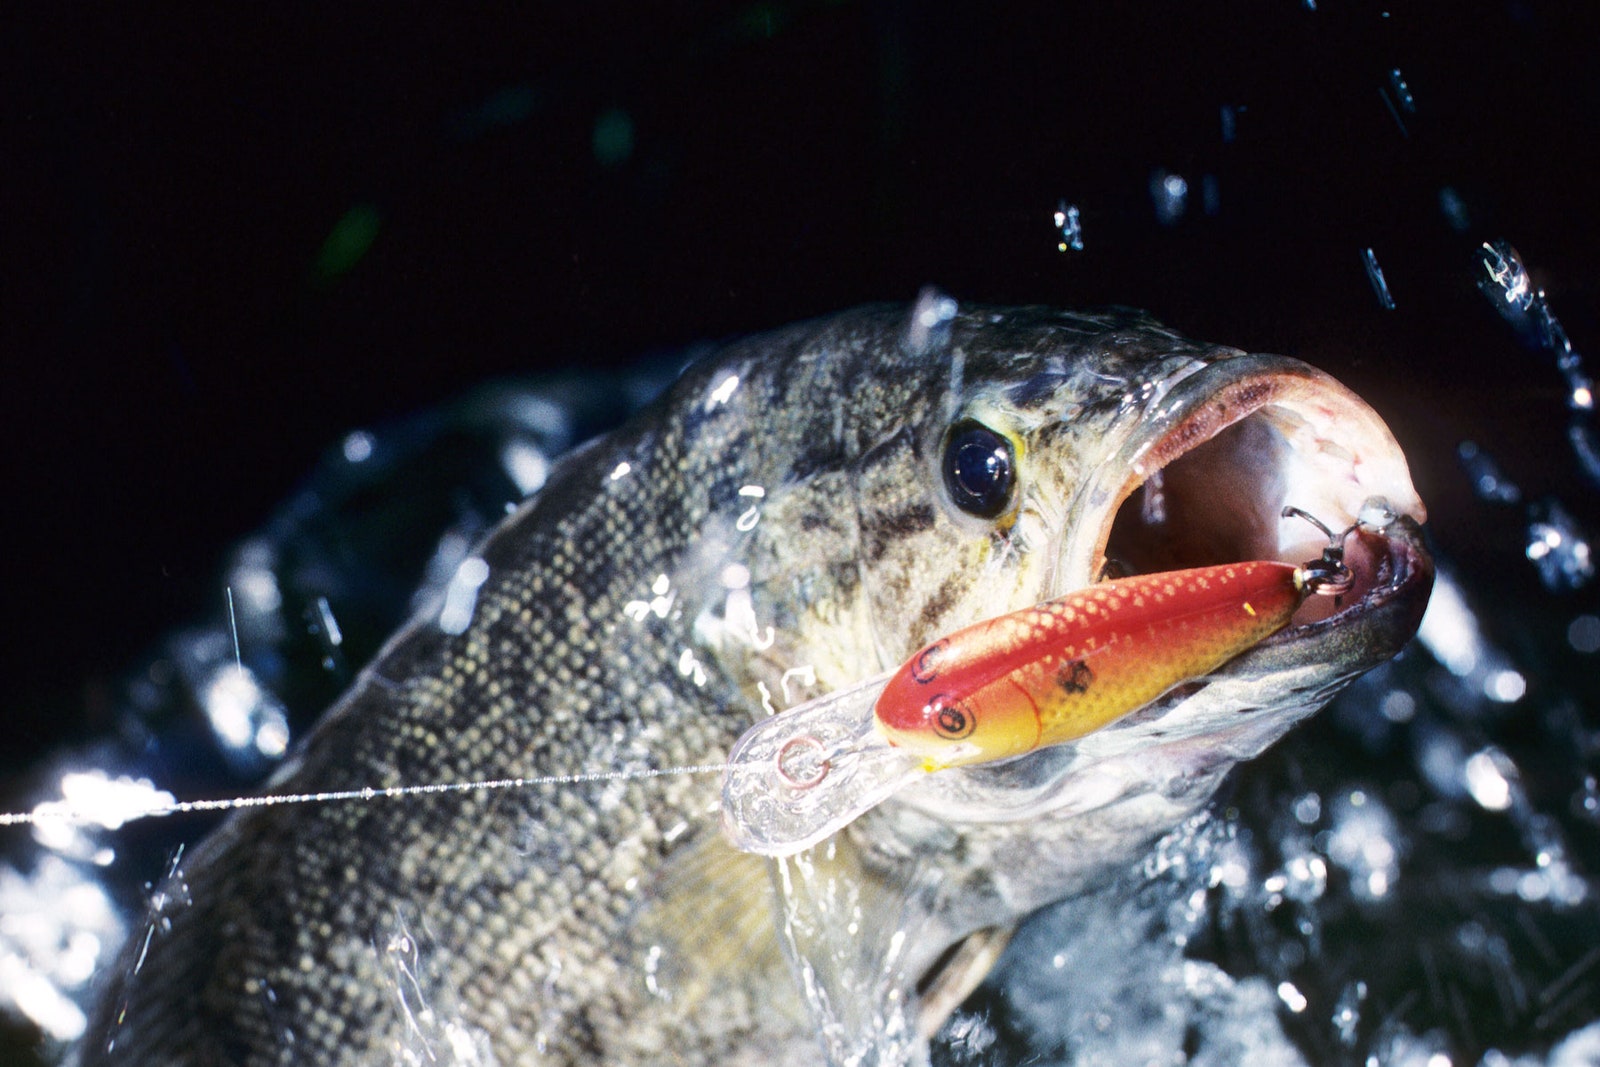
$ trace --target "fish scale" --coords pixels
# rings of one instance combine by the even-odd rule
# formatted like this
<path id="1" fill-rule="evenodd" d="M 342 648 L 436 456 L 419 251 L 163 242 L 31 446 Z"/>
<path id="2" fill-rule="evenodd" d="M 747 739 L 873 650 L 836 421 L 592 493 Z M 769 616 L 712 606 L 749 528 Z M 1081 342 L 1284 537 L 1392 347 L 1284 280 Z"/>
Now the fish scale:
<path id="1" fill-rule="evenodd" d="M 288 816 L 238 817 L 187 860 L 183 873 L 197 904 L 172 916 L 172 933 L 155 937 L 141 971 L 125 981 L 135 995 L 105 1063 L 169 1062 L 342 1063 L 416 1043 L 403 1012 L 395 1011 L 385 941 L 410 935 L 422 946 L 421 1007 L 460 1012 L 465 1027 L 500 1036 L 490 1044 L 526 1053 L 534 1043 L 505 1008 L 503 987 L 552 992 L 564 1024 L 543 1041 L 553 1057 L 597 1053 L 607 1019 L 630 1019 L 622 974 L 632 962 L 608 950 L 631 895 L 623 885 L 644 870 L 625 841 L 656 845 L 661 816 L 705 809 L 710 784 L 659 779 L 628 784 L 621 802 L 605 817 L 595 812 L 605 785 L 570 787 L 560 794 L 503 792 L 427 798 L 416 804 L 327 805 Z M 586 769 L 602 726 L 635 735 L 649 721 L 674 721 L 684 749 L 715 751 L 739 720 L 681 714 L 684 698 L 665 642 L 608 641 L 622 615 L 612 596 L 624 560 L 633 576 L 665 571 L 695 518 L 690 500 L 659 501 L 676 482 L 645 469 L 627 493 L 608 491 L 594 469 L 569 469 L 569 476 L 588 481 L 593 504 L 558 521 L 555 532 L 519 538 L 522 522 L 539 523 L 538 507 L 481 550 L 492 569 L 469 629 L 453 641 L 424 624 L 387 648 L 369 674 L 317 732 L 279 787 L 291 791 L 552 774 Z M 548 839 L 579 843 L 549 865 L 520 859 L 513 829 L 534 823 Z M 625 706 L 607 699 L 608 678 L 642 674 L 662 681 Z M 573 604 L 613 621 L 580 629 L 561 625 Z M 560 977 L 539 949 L 559 941 Z M 193 986 L 178 997 L 168 992 L 175 981 Z M 664 434 L 658 455 L 671 456 L 672 440 Z"/>
<path id="2" fill-rule="evenodd" d="M 1046 309 L 963 309 L 931 349 L 905 344 L 907 309 L 873 306 L 734 343 L 697 365 L 623 430 L 563 457 L 544 486 L 476 550 L 489 569 L 464 631 L 448 633 L 430 608 L 395 637 L 288 759 L 270 789 L 298 793 L 718 763 L 762 709 L 763 693 L 815 693 L 879 673 L 936 635 L 1046 599 L 1056 564 L 1044 558 L 1076 514 L 1078 486 L 1142 426 L 1144 388 L 1236 352 L 1185 341 L 1133 311 L 1080 315 Z M 889 805 L 835 840 L 824 899 L 856 900 L 863 913 L 843 921 L 792 895 L 775 900 L 766 862 L 736 853 L 719 836 L 715 779 L 684 776 L 241 810 L 185 857 L 179 876 L 191 901 L 157 914 L 147 948 L 136 934 L 78 1052 L 82 1065 L 349 1065 L 416 1061 L 498 1064 L 807 1064 L 874 1037 L 915 1006 L 920 975 L 975 929 L 1006 926 L 1072 888 L 1077 874 L 1039 866 L 1072 855 L 1119 856 L 1153 831 L 1141 820 L 1120 821 L 1097 849 L 1050 847 L 1051 822 L 943 824 L 958 847 L 929 851 L 925 819 Z M 945 421 L 980 402 L 1031 434 L 1028 494 L 1036 515 L 1013 530 L 978 526 L 950 510 L 930 457 Z M 797 990 L 780 939 L 852 1021 L 834 1026 Z M 873 979 L 858 986 L 817 940 L 853 923 L 863 930 L 845 956 Z M 722 575 L 738 563 L 765 644 L 749 636 Z M 1390 632 L 1352 644 L 1368 667 L 1398 648 Z M 1098 841 L 1093 824 L 1060 828 L 1076 842 Z M 1307 377 L 1304 366 L 1281 360 L 1278 372 Z"/>

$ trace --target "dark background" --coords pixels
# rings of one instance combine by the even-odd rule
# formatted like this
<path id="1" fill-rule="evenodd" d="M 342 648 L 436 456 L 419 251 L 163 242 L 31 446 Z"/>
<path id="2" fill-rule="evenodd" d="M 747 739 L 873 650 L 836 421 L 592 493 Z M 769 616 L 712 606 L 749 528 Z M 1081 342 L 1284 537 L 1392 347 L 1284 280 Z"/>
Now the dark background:
<path id="1" fill-rule="evenodd" d="M 547 6 L 515 16 L 407 5 L 366 13 L 347 5 L 6 11 L 0 51 L 0 449 L 5 771 L 107 727 L 111 684 L 164 630 L 217 608 L 221 553 L 260 522 L 343 432 L 432 405 L 483 379 L 553 368 L 616 368 L 641 355 L 939 285 L 964 301 L 1140 305 L 1196 337 L 1302 357 L 1337 373 L 1379 406 L 1406 446 L 1443 550 L 1468 567 L 1517 567 L 1522 513 L 1475 502 L 1453 458 L 1457 441 L 1471 436 L 1499 457 L 1531 498 L 1552 492 L 1593 527 L 1596 495 L 1580 481 L 1566 442 L 1561 380 L 1544 355 L 1522 348 L 1473 287 L 1472 249 L 1491 237 L 1516 243 L 1580 350 L 1593 352 L 1597 334 L 1592 153 L 1600 108 L 1593 6 L 1526 2 L 1413 6 L 1399 3 L 1029 4 L 1006 6 L 758 2 Z M 1189 212 L 1174 225 L 1158 222 L 1148 187 L 1161 167 L 1188 178 Z M 1085 251 L 1059 253 L 1050 215 L 1062 197 L 1082 208 Z M 1373 247 L 1399 306 L 1381 309 L 1359 259 Z M 1397 67 L 1416 98 L 1412 114 L 1381 95 Z M 1447 185 L 1461 196 L 1469 225 L 1453 230 L 1438 200 Z M 1214 214 L 1201 203 L 1205 175 L 1218 190 Z M 1234 109 L 1234 139 L 1224 141 L 1222 109 Z"/>
<path id="2" fill-rule="evenodd" d="M 1490 634 L 1529 675 L 1530 697 L 1496 728 L 1545 809 L 1565 812 L 1571 765 L 1592 759 L 1541 727 L 1570 693 L 1593 693 L 1594 659 L 1568 647 L 1567 621 L 1599 604 L 1594 586 L 1568 594 L 1543 588 L 1522 554 L 1529 503 L 1556 498 L 1590 531 L 1600 530 L 1600 498 L 1568 447 L 1564 384 L 1547 354 L 1523 345 L 1475 288 L 1474 250 L 1486 239 L 1515 243 L 1581 353 L 1600 345 L 1593 150 L 1600 141 L 1600 8 L 1588 3 L 1476 2 L 1424 5 L 1341 2 L 951 5 L 743 0 L 732 3 L 542 5 L 514 14 L 434 5 L 72 9 L 9 5 L 0 16 L 0 657 L 0 799 L 8 811 L 34 802 L 44 755 L 113 731 L 127 678 L 175 628 L 220 613 L 224 555 L 304 484 L 319 456 L 354 427 L 380 427 L 492 378 L 568 369 L 606 375 L 647 356 L 872 300 L 907 300 L 929 282 L 966 301 L 1137 305 L 1200 338 L 1301 357 L 1337 374 L 1375 404 L 1406 447 L 1441 559 L 1456 570 Z M 1449 893 L 1476 870 L 1527 859 L 1473 822 L 1472 848 L 1420 833 L 1393 924 L 1329 934 L 1390 1005 L 1421 980 L 1408 967 L 1428 916 L 1451 938 Z M 1416 774 L 1399 748 L 1383 761 L 1338 731 L 1337 709 L 1313 722 L 1315 765 L 1281 745 L 1256 778 L 1354 774 L 1405 786 Z M 1517 505 L 1478 500 L 1455 457 L 1464 439 L 1480 442 L 1523 489 Z M 1188 179 L 1187 213 L 1163 225 L 1149 188 L 1163 170 Z M 1081 208 L 1085 250 L 1060 253 L 1050 217 L 1061 199 Z M 1580 874 L 1595 871 L 1593 819 L 1567 829 Z M 1383 266 L 1397 307 L 1381 307 L 1359 258 L 1369 246 Z M 1487 1036 L 1539 1046 L 1571 1021 L 1555 1015 L 1550 1029 Z M 1453 225 L 1440 203 L 1448 187 L 1466 216 Z M 1560 780 L 1541 801 L 1536 775 L 1547 764 Z M 7 1030 L 0 1061 L 34 1038 Z M 1394 94 L 1396 68 L 1415 97 L 1411 111 Z M 1591 699 L 1570 715 L 1593 725 Z"/>

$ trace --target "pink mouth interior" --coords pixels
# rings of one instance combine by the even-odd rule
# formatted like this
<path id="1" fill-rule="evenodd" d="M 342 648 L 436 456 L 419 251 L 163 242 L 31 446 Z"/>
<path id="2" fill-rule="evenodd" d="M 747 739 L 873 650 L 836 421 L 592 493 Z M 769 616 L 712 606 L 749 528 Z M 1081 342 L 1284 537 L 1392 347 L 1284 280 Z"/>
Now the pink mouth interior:
<path id="1" fill-rule="evenodd" d="M 1306 521 L 1284 523 L 1280 514 L 1285 505 L 1302 506 L 1338 534 L 1353 522 L 1353 517 L 1323 503 L 1329 494 L 1308 483 L 1304 465 L 1293 462 L 1294 448 L 1260 410 L 1246 415 L 1178 455 L 1131 492 L 1114 515 L 1105 549 L 1107 577 L 1148 573 L 1256 559 L 1275 559 L 1299 565 L 1318 558 L 1329 540 Z M 1344 560 L 1355 576 L 1355 585 L 1343 596 L 1310 596 L 1294 618 L 1293 625 L 1300 626 L 1328 618 L 1361 603 L 1394 579 L 1388 538 L 1357 531 L 1344 540 Z M 1187 427 L 1177 438 L 1182 447 L 1199 435 Z"/>

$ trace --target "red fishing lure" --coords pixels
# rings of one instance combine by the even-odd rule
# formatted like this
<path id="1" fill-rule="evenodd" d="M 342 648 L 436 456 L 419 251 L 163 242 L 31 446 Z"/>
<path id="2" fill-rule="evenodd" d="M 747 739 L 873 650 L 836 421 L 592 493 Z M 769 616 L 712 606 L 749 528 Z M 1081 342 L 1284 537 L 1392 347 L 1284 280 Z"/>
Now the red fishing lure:
<path id="1" fill-rule="evenodd" d="M 890 744 L 924 758 L 928 769 L 995 760 L 1081 737 L 1145 705 L 1181 681 L 1206 674 L 1288 624 L 1308 592 L 1305 569 L 1277 561 L 1248 561 L 1109 581 L 960 630 L 923 648 L 894 673 L 874 707 L 875 722 Z"/>

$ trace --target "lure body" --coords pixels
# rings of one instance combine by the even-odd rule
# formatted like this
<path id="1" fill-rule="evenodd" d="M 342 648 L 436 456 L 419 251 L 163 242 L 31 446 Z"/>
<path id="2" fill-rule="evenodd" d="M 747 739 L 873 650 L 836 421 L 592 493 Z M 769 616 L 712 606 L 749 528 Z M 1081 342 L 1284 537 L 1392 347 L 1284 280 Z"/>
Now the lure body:
<path id="1" fill-rule="evenodd" d="M 875 724 L 890 744 L 924 758 L 927 769 L 991 761 L 1081 737 L 1145 705 L 1179 682 L 1205 674 L 1287 625 L 1306 595 L 1305 571 L 1293 565 L 1274 561 L 1252 561 L 1137 576 L 1103 583 L 965 628 L 921 649 L 894 674 L 874 707 Z"/>

